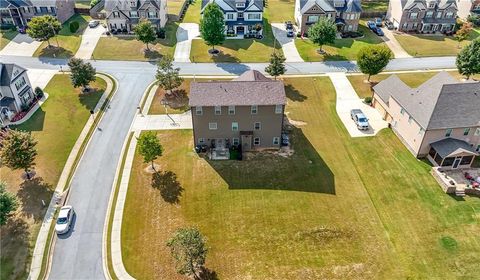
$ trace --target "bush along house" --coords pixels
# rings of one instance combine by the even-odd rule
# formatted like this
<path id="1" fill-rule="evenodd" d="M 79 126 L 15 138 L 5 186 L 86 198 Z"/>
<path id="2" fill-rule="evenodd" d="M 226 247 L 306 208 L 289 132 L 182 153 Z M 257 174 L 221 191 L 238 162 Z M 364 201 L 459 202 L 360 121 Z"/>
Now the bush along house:
<path id="1" fill-rule="evenodd" d="M 201 14 L 208 4 L 213 3 L 217 4 L 224 13 L 225 21 L 225 31 L 228 37 L 243 36 L 249 38 L 254 37 L 261 38 L 263 31 L 263 0 L 202 0 Z"/>
<path id="2" fill-rule="evenodd" d="M 250 70 L 231 81 L 193 82 L 191 84 L 189 105 L 191 109 L 193 126 L 194 142 L 197 147 L 197 151 L 203 146 L 209 150 L 212 159 L 229 159 L 229 151 L 233 150 L 241 152 L 266 149 L 276 149 L 280 148 L 286 97 L 283 82 L 269 79 L 258 71 Z"/>

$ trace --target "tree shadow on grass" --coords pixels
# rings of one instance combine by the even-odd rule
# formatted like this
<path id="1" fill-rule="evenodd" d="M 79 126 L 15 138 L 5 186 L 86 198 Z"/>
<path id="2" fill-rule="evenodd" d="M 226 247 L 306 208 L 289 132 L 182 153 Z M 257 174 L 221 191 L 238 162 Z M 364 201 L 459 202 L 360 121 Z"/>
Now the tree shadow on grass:
<path id="1" fill-rule="evenodd" d="M 272 152 L 254 152 L 251 157 L 242 161 L 218 161 L 206 160 L 223 179 L 231 190 L 252 189 L 261 189 L 308 192 L 331 194 L 335 195 L 335 184 L 334 175 L 328 166 L 305 136 L 301 129 L 294 127 L 290 135 L 290 142 L 294 151 L 293 155 L 286 157 L 281 156 Z"/>
<path id="2" fill-rule="evenodd" d="M 39 221 L 43 219 L 47 207 L 42 205 L 42 199 L 47 206 L 50 201 L 53 194 L 52 186 L 44 181 L 42 177 L 36 177 L 30 180 L 26 180 L 21 183 L 19 191 L 17 192 L 17 196 L 22 204 L 21 213 L 27 217 L 32 218 L 36 221 Z"/>
<path id="3" fill-rule="evenodd" d="M 1 273 L 2 279 L 22 279 L 26 278 L 25 264 L 25 260 L 27 260 L 29 253 L 29 245 L 30 233 L 28 224 L 21 218 L 16 215 L 8 220 L 6 225 L 2 226 L 0 233 L 0 247 L 2 252 L 0 261 Z"/>
<path id="4" fill-rule="evenodd" d="M 48 46 L 42 49 L 39 53 L 39 57 L 45 57 L 66 58 L 70 58 L 74 56 L 74 55 L 70 50 L 64 49 L 66 48 L 51 45 L 49 48 Z"/>
<path id="5" fill-rule="evenodd" d="M 214 271 L 204 267 L 202 267 L 200 272 L 199 274 L 199 278 L 202 280 L 219 280 L 217 273 Z"/>
<path id="6" fill-rule="evenodd" d="M 104 92 L 104 90 L 100 90 L 99 88 L 90 88 L 88 92 L 79 93 L 78 96 L 80 103 L 88 110 L 92 110 L 95 108 Z"/>
<path id="7" fill-rule="evenodd" d="M 144 52 L 144 58 L 149 59 L 147 60 L 152 60 L 161 58 L 163 55 L 159 52 L 156 50 L 150 49 L 145 49 Z"/>
<path id="8" fill-rule="evenodd" d="M 286 95 L 288 99 L 293 100 L 291 101 L 301 102 L 305 101 L 308 97 L 307 96 L 302 94 L 294 87 L 290 84 L 289 84 L 285 86 Z"/>
<path id="9" fill-rule="evenodd" d="M 184 190 L 180 184 L 177 179 L 177 175 L 170 171 L 161 172 L 163 171 L 159 171 L 152 174 L 151 186 L 159 190 L 162 197 L 167 203 L 174 204 L 179 204 L 181 195 Z"/>
<path id="10" fill-rule="evenodd" d="M 165 93 L 163 98 L 161 99 L 168 102 L 168 107 L 173 108 L 171 109 L 181 110 L 185 111 L 189 109 L 188 102 L 189 104 L 189 98 L 187 93 L 185 89 L 175 89 L 177 90 L 172 90 L 171 94 L 167 94 Z"/>

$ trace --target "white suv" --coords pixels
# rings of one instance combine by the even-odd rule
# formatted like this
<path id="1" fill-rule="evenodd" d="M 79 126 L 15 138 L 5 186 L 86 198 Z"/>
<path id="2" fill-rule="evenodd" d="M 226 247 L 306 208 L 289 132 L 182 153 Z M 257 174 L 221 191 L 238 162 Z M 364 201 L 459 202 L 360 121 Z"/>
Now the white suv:
<path id="1" fill-rule="evenodd" d="M 58 234 L 63 234 L 67 233 L 70 229 L 74 214 L 74 211 L 72 206 L 63 206 L 60 210 L 55 227 L 55 232 Z"/>

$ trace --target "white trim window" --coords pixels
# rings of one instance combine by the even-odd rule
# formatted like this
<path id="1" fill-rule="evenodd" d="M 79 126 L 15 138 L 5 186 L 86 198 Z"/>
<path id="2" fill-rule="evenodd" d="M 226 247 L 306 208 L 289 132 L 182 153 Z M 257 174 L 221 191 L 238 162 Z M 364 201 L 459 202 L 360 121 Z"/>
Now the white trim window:
<path id="1" fill-rule="evenodd" d="M 445 16 L 445 18 L 453 18 L 454 13 L 452 12 L 447 12 Z"/>
<path id="2" fill-rule="evenodd" d="M 157 18 L 157 12 L 155 11 L 148 11 L 148 18 Z"/>
<path id="3" fill-rule="evenodd" d="M 205 143 L 205 139 L 203 138 L 199 138 L 198 140 L 198 144 L 204 144 Z"/>
<path id="4" fill-rule="evenodd" d="M 411 12 L 409 16 L 410 19 L 417 19 L 418 17 L 418 13 L 416 12 Z"/>
<path id="5" fill-rule="evenodd" d="M 232 138 L 232 144 L 236 146 L 237 145 L 239 145 L 239 138 Z"/>
<path id="6" fill-rule="evenodd" d="M 136 11 L 130 11 L 130 17 L 134 18 L 138 18 L 138 12 Z"/>
<path id="7" fill-rule="evenodd" d="M 236 7 L 239 8 L 245 8 L 245 3 L 236 3 Z"/>
<path id="8" fill-rule="evenodd" d="M 259 122 L 255 122 L 254 125 L 254 130 L 261 130 L 261 123 Z"/>
<path id="9" fill-rule="evenodd" d="M 310 23 L 318 22 L 319 20 L 319 16 L 317 15 L 309 15 L 307 18 L 307 22 Z"/>
<path id="10" fill-rule="evenodd" d="M 251 114 L 257 114 L 258 112 L 258 106 L 256 105 L 252 105 L 251 108 Z"/>
<path id="11" fill-rule="evenodd" d="M 280 139 L 279 137 L 273 137 L 273 145 L 279 145 Z"/>
<path id="12" fill-rule="evenodd" d="M 436 18 L 442 18 L 442 13 L 440 10 L 438 13 L 437 11 Z"/>
<path id="13" fill-rule="evenodd" d="M 238 122 L 232 122 L 232 131 L 238 131 L 239 127 Z"/>
<path id="14" fill-rule="evenodd" d="M 227 13 L 226 18 L 228 20 L 234 20 L 234 14 L 232 13 Z"/>
<path id="15" fill-rule="evenodd" d="M 402 115 L 404 115 L 405 111 L 403 108 L 401 108 L 400 113 Z"/>
<path id="16" fill-rule="evenodd" d="M 259 146 L 260 144 L 260 138 L 259 137 L 255 137 L 254 140 L 254 144 L 255 146 Z"/>
<path id="17" fill-rule="evenodd" d="M 250 13 L 247 15 L 247 19 L 250 20 L 261 20 L 261 14 L 259 13 Z"/>
<path id="18" fill-rule="evenodd" d="M 203 110 L 202 106 L 196 106 L 195 109 L 195 114 L 198 115 L 203 115 Z"/>
<path id="19" fill-rule="evenodd" d="M 235 115 L 235 106 L 228 106 L 228 114 L 231 115 Z"/>
<path id="20" fill-rule="evenodd" d="M 451 128 L 447 128 L 449 129 L 446 129 L 445 137 L 450 137 L 452 133 L 452 129 Z"/>
<path id="21" fill-rule="evenodd" d="M 281 114 L 283 111 L 283 105 L 275 105 L 275 114 Z"/>
<path id="22" fill-rule="evenodd" d="M 469 135 L 470 131 L 470 128 L 465 128 L 463 134 L 465 136 Z"/>
<path id="23" fill-rule="evenodd" d="M 480 136 L 480 128 L 477 128 L 475 131 L 474 135 L 476 136 Z"/>
<path id="24" fill-rule="evenodd" d="M 215 122 L 211 122 L 213 123 L 209 123 L 209 130 L 217 130 L 217 123 Z"/>
<path id="25" fill-rule="evenodd" d="M 215 106 L 215 115 L 221 115 L 221 110 L 222 112 L 221 107 L 221 106 Z"/>

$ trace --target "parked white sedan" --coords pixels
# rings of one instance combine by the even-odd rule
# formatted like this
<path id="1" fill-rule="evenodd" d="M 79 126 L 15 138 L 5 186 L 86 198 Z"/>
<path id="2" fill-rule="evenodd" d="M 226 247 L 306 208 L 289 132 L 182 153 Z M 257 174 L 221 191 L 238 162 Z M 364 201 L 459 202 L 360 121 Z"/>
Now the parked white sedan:
<path id="1" fill-rule="evenodd" d="M 55 232 L 58 234 L 63 234 L 67 233 L 70 229 L 72 222 L 74 214 L 74 211 L 72 206 L 63 206 L 60 210 L 55 227 Z"/>

